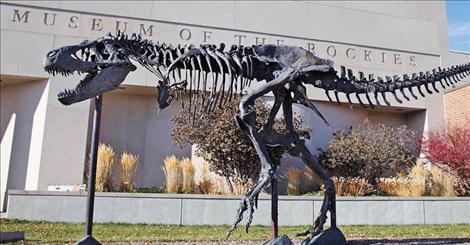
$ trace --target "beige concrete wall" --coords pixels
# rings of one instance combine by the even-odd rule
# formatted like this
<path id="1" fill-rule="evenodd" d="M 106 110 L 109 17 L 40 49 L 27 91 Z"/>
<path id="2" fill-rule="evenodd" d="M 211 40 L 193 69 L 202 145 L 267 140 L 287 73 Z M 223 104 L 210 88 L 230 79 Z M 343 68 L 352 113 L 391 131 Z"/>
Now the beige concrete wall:
<path id="1" fill-rule="evenodd" d="M 125 90 L 109 93 L 104 96 L 102 114 L 102 125 L 100 135 L 100 141 L 110 145 L 115 149 L 117 155 L 124 151 L 139 155 L 139 161 L 136 176 L 136 185 L 140 187 L 159 186 L 164 185 L 164 175 L 161 167 L 165 157 L 172 154 L 178 157 L 187 156 L 191 155 L 191 146 L 181 148 L 173 144 L 170 134 L 170 131 L 173 126 L 169 119 L 182 107 L 178 102 L 174 103 L 157 115 L 156 110 L 156 103 L 155 94 L 147 94 L 139 92 L 128 92 L 133 89 L 131 88 Z"/>
<path id="2" fill-rule="evenodd" d="M 3 209 L 4 200 L 3 198 L 7 189 L 16 189 L 37 190 L 39 178 L 38 174 L 39 168 L 42 145 L 43 131 L 46 115 L 47 81 L 18 82 L 14 82 L 2 79 L 0 87 L 0 96 L 1 152 L 1 199 L 0 203 Z"/>

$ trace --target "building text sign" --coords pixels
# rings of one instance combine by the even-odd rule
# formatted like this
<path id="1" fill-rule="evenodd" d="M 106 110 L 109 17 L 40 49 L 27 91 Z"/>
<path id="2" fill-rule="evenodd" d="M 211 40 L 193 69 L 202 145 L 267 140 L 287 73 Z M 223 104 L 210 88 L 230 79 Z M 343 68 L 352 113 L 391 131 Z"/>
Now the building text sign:
<path id="1" fill-rule="evenodd" d="M 221 42 L 239 45 L 266 44 L 270 43 L 300 46 L 313 52 L 322 57 L 331 59 L 345 65 L 357 67 L 366 67 L 373 70 L 383 70 L 386 66 L 388 70 L 399 70 L 408 71 L 418 69 L 419 62 L 424 59 L 435 59 L 437 55 L 431 54 L 418 54 L 409 52 L 344 43 L 333 41 L 326 41 L 247 31 L 180 23 L 172 23 L 163 21 L 110 16 L 75 13 L 71 11 L 55 10 L 4 4 L 2 4 L 1 17 L 2 29 L 11 29 L 23 31 L 46 33 L 92 39 L 110 33 L 114 34 L 119 30 L 125 33 L 136 33 L 156 42 L 168 42 L 174 44 L 191 44 L 212 43 L 217 44 Z"/>

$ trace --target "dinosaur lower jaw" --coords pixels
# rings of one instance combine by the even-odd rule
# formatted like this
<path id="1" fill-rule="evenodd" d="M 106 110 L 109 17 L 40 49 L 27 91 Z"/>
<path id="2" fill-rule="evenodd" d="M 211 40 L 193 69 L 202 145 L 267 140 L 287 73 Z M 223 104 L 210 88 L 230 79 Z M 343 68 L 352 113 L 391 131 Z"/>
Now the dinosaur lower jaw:
<path id="1" fill-rule="evenodd" d="M 122 65 L 118 66 L 108 65 L 100 65 L 95 71 L 87 73 L 84 78 L 80 81 L 74 89 L 67 89 L 63 91 L 58 94 L 58 99 L 62 104 L 67 105 L 73 104 L 82 101 L 95 97 L 106 92 L 111 91 L 118 88 L 125 78 L 130 71 L 135 70 L 135 67 L 130 65 Z"/>
<path id="2" fill-rule="evenodd" d="M 86 75 L 77 85 L 75 88 L 71 89 L 66 89 L 60 92 L 59 92 L 57 96 L 59 101 L 63 104 L 68 105 L 73 103 L 72 101 L 76 100 L 80 97 L 82 97 L 82 93 L 84 93 L 84 91 L 88 90 L 93 83 L 94 78 L 95 78 L 98 73 L 98 72 L 87 73 Z"/>
<path id="3" fill-rule="evenodd" d="M 94 92 L 93 87 L 99 87 L 94 84 L 96 79 L 102 71 L 106 69 L 111 66 L 104 64 L 96 64 L 95 66 L 77 70 L 72 70 L 60 68 L 53 66 L 45 67 L 46 72 L 47 72 L 53 76 L 60 75 L 67 77 L 73 75 L 78 75 L 83 77 L 75 87 L 71 89 L 65 89 L 59 92 L 57 95 L 58 100 L 64 105 L 68 105 L 96 96 L 99 91 Z"/>

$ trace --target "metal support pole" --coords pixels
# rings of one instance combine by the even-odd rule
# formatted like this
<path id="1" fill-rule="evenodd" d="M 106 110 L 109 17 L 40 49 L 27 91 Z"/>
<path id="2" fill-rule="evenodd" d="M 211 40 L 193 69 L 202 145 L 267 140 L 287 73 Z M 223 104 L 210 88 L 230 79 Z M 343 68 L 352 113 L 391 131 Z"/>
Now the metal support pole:
<path id="1" fill-rule="evenodd" d="M 330 223 L 332 228 L 336 228 L 337 225 L 336 220 L 336 195 L 334 195 L 331 199 L 331 208 L 330 212 L 331 216 L 331 223 Z"/>
<path id="2" fill-rule="evenodd" d="M 80 240 L 75 244 L 100 244 L 97 240 L 92 237 L 93 220 L 94 204 L 95 194 L 96 174 L 98 151 L 99 139 L 100 127 L 101 115 L 102 99 L 102 95 L 98 95 L 95 99 L 95 105 L 93 123 L 93 128 L 91 146 L 91 155 L 89 171 L 88 180 L 87 205 L 86 212 L 85 237 Z"/>
<path id="3" fill-rule="evenodd" d="M 278 237 L 278 182 L 276 174 L 276 172 L 274 169 L 274 175 L 271 180 L 271 214 L 272 234 L 272 239 L 274 239 Z"/>

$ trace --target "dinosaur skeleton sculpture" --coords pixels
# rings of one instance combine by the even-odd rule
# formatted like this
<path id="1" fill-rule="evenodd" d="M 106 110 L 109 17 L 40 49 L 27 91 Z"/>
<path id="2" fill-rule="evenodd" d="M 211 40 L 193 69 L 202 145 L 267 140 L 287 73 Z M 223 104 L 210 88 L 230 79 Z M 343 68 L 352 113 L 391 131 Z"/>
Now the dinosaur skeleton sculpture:
<path id="1" fill-rule="evenodd" d="M 386 97 L 386 93 L 391 93 L 397 102 L 403 103 L 395 91 L 399 91 L 404 99 L 411 100 L 404 90 L 417 100 L 413 87 L 424 97 L 423 86 L 427 93 L 439 92 L 436 86 L 437 81 L 444 88 L 452 86 L 461 79 L 470 74 L 470 64 L 455 66 L 445 69 L 440 68 L 417 74 L 380 78 L 371 74 L 366 77 L 361 71 L 355 76 L 352 71 L 341 66 L 339 74 L 334 70 L 332 61 L 320 58 L 306 50 L 298 47 L 279 45 L 233 46 L 226 52 L 225 45 L 177 46 L 162 44 L 155 44 L 134 34 L 131 38 L 119 33 L 115 37 L 110 35 L 93 41 L 85 41 L 78 45 L 63 47 L 49 52 L 46 57 L 44 67 L 49 73 L 56 74 L 69 75 L 75 72 L 88 74 L 74 89 L 60 92 L 58 98 L 60 102 L 67 105 L 91 98 L 100 94 L 117 88 L 124 80 L 128 73 L 136 69 L 131 60 L 135 60 L 158 77 L 157 95 L 160 110 L 169 105 L 176 93 L 181 93 L 184 89 L 189 95 L 189 110 L 194 119 L 216 108 L 221 107 L 235 95 L 240 93 L 240 114 L 235 116 L 237 124 L 250 138 L 261 160 L 261 173 L 257 184 L 247 192 L 238 209 L 235 222 L 227 235 L 228 238 L 243 218 L 244 212 L 248 210 L 249 214 L 246 230 L 251 223 L 258 195 L 274 176 L 274 166 L 266 150 L 266 146 L 283 145 L 289 147 L 288 153 L 301 159 L 320 176 L 326 187 L 326 191 L 320 213 L 316 219 L 313 227 L 303 234 L 317 235 L 322 231 L 328 210 L 334 218 L 335 187 L 328 173 L 306 146 L 304 140 L 293 130 L 292 119 L 292 103 L 298 103 L 310 108 L 327 123 L 325 119 L 319 111 L 308 99 L 305 85 L 308 84 L 324 90 L 329 100 L 333 101 L 330 96 L 330 90 L 334 93 L 336 101 L 340 103 L 338 92 L 344 93 L 351 107 L 352 103 L 349 95 L 354 94 L 361 106 L 367 107 L 360 95 L 365 97 L 369 107 L 374 108 L 374 103 L 369 95 L 374 95 L 375 104 L 380 106 L 379 93 L 386 105 L 390 105 Z M 260 130 L 255 127 L 256 114 L 253 110 L 255 100 L 269 92 L 273 93 L 275 98 L 269 118 Z M 288 134 L 282 135 L 274 133 L 272 129 L 274 118 L 281 106 Z M 252 80 L 267 82 L 258 84 L 246 94 L 245 89 L 250 85 Z"/>

